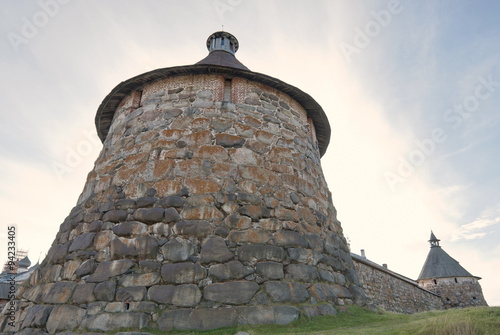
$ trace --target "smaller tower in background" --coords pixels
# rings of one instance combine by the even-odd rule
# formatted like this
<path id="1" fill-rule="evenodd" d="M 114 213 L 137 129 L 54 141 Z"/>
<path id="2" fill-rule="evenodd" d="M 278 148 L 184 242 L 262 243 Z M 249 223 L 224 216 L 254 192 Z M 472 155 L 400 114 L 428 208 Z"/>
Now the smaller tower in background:
<path id="1" fill-rule="evenodd" d="M 443 301 L 445 308 L 451 308 L 477 306 L 488 306 L 484 298 L 481 287 L 478 281 L 480 277 L 474 276 L 465 269 L 454 259 L 445 252 L 439 244 L 440 240 L 436 238 L 432 230 L 429 242 L 431 247 L 428 255 L 421 272 L 417 280 L 419 285 L 425 289 L 432 291 L 440 295 Z"/>

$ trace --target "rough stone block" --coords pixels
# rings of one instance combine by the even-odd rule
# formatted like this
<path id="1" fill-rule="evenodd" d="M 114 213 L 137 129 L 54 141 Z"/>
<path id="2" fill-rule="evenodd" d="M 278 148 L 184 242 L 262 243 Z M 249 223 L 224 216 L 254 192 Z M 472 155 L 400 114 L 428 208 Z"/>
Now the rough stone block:
<path id="1" fill-rule="evenodd" d="M 206 269 L 201 266 L 201 265 L 189 262 L 184 263 L 164 264 L 161 268 L 161 276 L 165 283 L 181 284 L 186 283 L 196 283 L 200 280 L 206 277 L 207 273 Z"/>
<path id="2" fill-rule="evenodd" d="M 271 297 L 274 302 L 290 302 L 299 303 L 303 302 L 309 298 L 309 294 L 306 288 L 302 284 L 290 282 L 278 281 L 269 281 L 264 284 L 266 291 Z"/>
<path id="3" fill-rule="evenodd" d="M 198 309 L 164 310 L 158 321 L 159 330 L 166 331 L 175 329 L 180 330 L 209 330 L 224 327 L 229 327 L 236 324 L 237 316 L 237 311 L 233 308 L 202 308 Z"/>
<path id="4" fill-rule="evenodd" d="M 288 247 L 305 247 L 309 246 L 303 235 L 297 232 L 285 230 L 280 231 L 276 232 L 274 238 L 277 245 Z"/>
<path id="5" fill-rule="evenodd" d="M 159 273 L 153 272 L 137 274 L 131 274 L 122 276 L 119 280 L 119 285 L 123 287 L 142 286 L 146 286 L 146 287 L 158 284 L 161 278 Z"/>
<path id="6" fill-rule="evenodd" d="M 103 313 L 95 315 L 89 317 L 83 322 L 82 326 L 92 331 L 105 331 L 105 332 L 117 329 L 124 328 L 141 329 L 146 327 L 149 319 L 147 314 L 143 313 L 135 312 L 124 312 L 122 313 Z"/>
<path id="7" fill-rule="evenodd" d="M 138 237 L 129 239 L 120 237 L 113 240 L 110 247 L 111 257 L 115 259 L 119 258 L 134 257 L 138 256 L 148 258 L 155 258 L 157 254 L 159 249 L 159 245 L 158 241 L 155 237 L 149 236 L 138 236 Z"/>
<path id="8" fill-rule="evenodd" d="M 94 259 L 90 259 L 82 262 L 81 264 L 75 272 L 76 276 L 78 277 L 82 277 L 91 273 L 93 273 L 96 268 L 95 260 Z"/>
<path id="9" fill-rule="evenodd" d="M 189 258 L 197 252 L 197 247 L 193 243 L 188 240 L 178 238 L 173 240 L 172 240 L 163 245 L 161 249 L 163 254 L 166 259 L 175 262 L 179 262 L 188 260 Z"/>
<path id="10" fill-rule="evenodd" d="M 116 294 L 116 300 L 119 301 L 129 302 L 130 301 L 139 301 L 143 300 L 146 296 L 147 291 L 146 287 L 142 286 L 136 286 L 132 287 L 121 287 L 117 289 Z"/>
<path id="11" fill-rule="evenodd" d="M 141 208 L 137 209 L 134 213 L 134 218 L 135 220 L 149 224 L 160 222 L 163 220 L 165 210 L 162 208 L 156 207 L 154 208 Z"/>
<path id="12" fill-rule="evenodd" d="M 112 231 L 118 236 L 127 237 L 125 236 L 141 235 L 145 234 L 147 231 L 147 227 L 148 226 L 143 223 L 135 221 L 127 221 L 112 227 Z"/>
<path id="13" fill-rule="evenodd" d="M 202 295 L 197 285 L 191 284 L 184 285 L 180 285 L 176 286 L 172 285 L 162 285 L 152 286 L 148 291 L 149 298 L 153 301 L 158 303 L 174 305 L 180 307 L 193 307 L 197 305 L 201 300 Z"/>
<path id="14" fill-rule="evenodd" d="M 247 229 L 252 227 L 252 220 L 250 217 L 238 215 L 239 214 L 232 214 L 228 216 L 227 216 L 224 221 L 226 225 L 232 228 L 243 229 Z"/>
<path id="15" fill-rule="evenodd" d="M 131 199 L 119 199 L 121 200 L 117 200 L 114 205 L 115 209 L 121 210 L 134 209 L 136 208 L 136 204 L 135 200 Z"/>
<path id="16" fill-rule="evenodd" d="M 95 234 L 96 233 L 85 233 L 76 237 L 72 242 L 68 250 L 70 252 L 72 252 L 78 250 L 83 250 L 88 248 L 92 245 Z"/>
<path id="17" fill-rule="evenodd" d="M 216 134 L 216 144 L 221 146 L 224 147 L 240 147 L 245 143 L 245 139 L 243 137 L 226 134 Z"/>
<path id="18" fill-rule="evenodd" d="M 256 273 L 266 278 L 271 279 L 280 279 L 284 278 L 283 264 L 282 263 L 272 262 L 261 262 L 256 265 Z"/>
<path id="19" fill-rule="evenodd" d="M 272 236 L 269 232 L 259 229 L 249 229 L 242 231 L 231 231 L 228 236 L 229 240 L 236 243 L 250 243 L 265 244 L 271 240 Z"/>
<path id="20" fill-rule="evenodd" d="M 286 267 L 286 275 L 295 280 L 301 281 L 305 281 L 309 282 L 318 280 L 319 276 L 317 268 L 311 265 L 301 264 L 291 264 Z"/>
<path id="21" fill-rule="evenodd" d="M 130 268 L 136 264 L 134 261 L 126 259 L 122 260 L 106 261 L 99 263 L 95 271 L 92 275 L 87 278 L 87 282 L 101 282 L 106 281 L 110 278 L 127 272 Z"/>
<path id="22" fill-rule="evenodd" d="M 271 215 L 270 211 L 267 207 L 261 206 L 250 205 L 246 205 L 238 209 L 238 213 L 252 218 L 252 220 L 257 221 L 263 218 L 267 218 Z"/>
<path id="23" fill-rule="evenodd" d="M 201 249 L 200 255 L 202 263 L 206 263 L 217 262 L 222 263 L 234 258 L 234 255 L 227 247 L 224 239 L 220 237 L 214 237 L 206 240 Z"/>
<path id="24" fill-rule="evenodd" d="M 177 196 L 169 196 L 161 199 L 160 200 L 158 204 L 160 206 L 164 208 L 172 207 L 179 208 L 184 206 L 185 200 L 183 197 Z"/>
<path id="25" fill-rule="evenodd" d="M 212 228 L 209 222 L 202 220 L 186 220 L 175 223 L 174 229 L 175 233 L 179 235 L 190 235 L 200 237 L 206 236 L 210 234 L 212 230 Z"/>
<path id="26" fill-rule="evenodd" d="M 44 294 L 43 302 L 53 304 L 60 304 L 68 302 L 72 295 L 75 288 L 77 284 L 73 282 L 69 282 L 59 281 L 54 284 L 49 291 Z"/>
<path id="27" fill-rule="evenodd" d="M 237 261 L 232 261 L 222 264 L 211 265 L 208 271 L 209 276 L 213 277 L 218 280 L 241 279 L 254 272 L 254 270 L 250 267 L 245 267 L 241 262 Z"/>
<path id="28" fill-rule="evenodd" d="M 46 328 L 49 333 L 53 334 L 60 330 L 64 330 L 73 329 L 77 328 L 80 324 L 85 314 L 86 313 L 84 309 L 75 306 L 67 305 L 60 305 L 53 308 L 47 321 Z"/>
<path id="29" fill-rule="evenodd" d="M 214 206 L 200 206 L 198 207 L 184 207 L 181 213 L 182 218 L 186 220 L 212 220 L 217 218 L 221 219 L 225 216 L 221 211 Z"/>
<path id="30" fill-rule="evenodd" d="M 94 293 L 96 300 L 101 301 L 113 301 L 115 296 L 116 286 L 116 282 L 114 281 L 106 281 L 100 283 L 96 285 L 94 289 Z"/>
<path id="31" fill-rule="evenodd" d="M 29 307 L 25 310 L 26 315 L 22 324 L 22 328 L 26 328 L 31 327 L 41 328 L 45 327 L 48 318 L 52 310 L 53 306 L 47 305 L 35 305 Z"/>
<path id="32" fill-rule="evenodd" d="M 178 212 L 173 208 L 169 208 L 165 209 L 164 218 L 165 216 L 165 222 L 170 223 L 179 221 L 181 218 Z"/>
<path id="33" fill-rule="evenodd" d="M 233 282 L 219 283 L 211 284 L 204 288 L 204 297 L 205 299 L 221 303 L 237 305 L 245 304 L 249 302 L 254 295 L 259 289 L 259 285 L 257 283 L 249 281 L 235 281 Z"/>
<path id="34" fill-rule="evenodd" d="M 77 285 L 73 293 L 72 299 L 73 303 L 80 304 L 84 304 L 89 303 L 95 301 L 94 291 L 96 284 L 94 283 L 86 283 L 78 285 Z"/>
<path id="35" fill-rule="evenodd" d="M 158 198 L 150 196 L 146 196 L 137 199 L 136 202 L 138 208 L 152 207 L 158 200 Z"/>
<path id="36" fill-rule="evenodd" d="M 112 210 L 104 214 L 103 219 L 103 221 L 108 221 L 116 223 L 119 222 L 125 221 L 127 217 L 127 211 L 125 210 Z"/>
<path id="37" fill-rule="evenodd" d="M 258 261 L 266 260 L 271 261 L 281 262 L 285 259 L 286 253 L 283 248 L 275 246 L 267 245 L 263 245 L 253 244 L 251 245 L 246 245 L 240 246 L 237 250 L 237 254 L 240 261 L 254 263 Z"/>
<path id="38" fill-rule="evenodd" d="M 308 291 L 312 297 L 313 296 L 316 300 L 321 302 L 324 301 L 330 301 L 334 303 L 336 303 L 337 295 L 336 297 L 335 292 L 328 284 L 318 283 L 313 285 L 308 289 Z"/>

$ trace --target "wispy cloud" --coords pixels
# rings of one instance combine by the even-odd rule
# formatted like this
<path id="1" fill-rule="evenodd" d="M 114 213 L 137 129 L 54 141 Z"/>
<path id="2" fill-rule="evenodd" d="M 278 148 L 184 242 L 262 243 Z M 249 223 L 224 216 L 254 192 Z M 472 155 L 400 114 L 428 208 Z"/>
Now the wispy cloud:
<path id="1" fill-rule="evenodd" d="M 472 222 L 465 224 L 459 227 L 457 231 L 452 235 L 452 241 L 456 241 L 464 239 L 465 240 L 469 240 L 478 239 L 482 238 L 490 232 L 480 231 L 486 228 L 500 223 L 500 217 L 492 218 L 483 218 L 485 217 L 476 219 Z"/>

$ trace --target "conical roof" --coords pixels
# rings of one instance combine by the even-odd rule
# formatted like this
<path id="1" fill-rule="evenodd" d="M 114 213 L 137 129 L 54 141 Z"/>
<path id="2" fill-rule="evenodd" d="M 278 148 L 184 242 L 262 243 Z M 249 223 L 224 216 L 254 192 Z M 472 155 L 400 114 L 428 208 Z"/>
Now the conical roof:
<path id="1" fill-rule="evenodd" d="M 453 258 L 441 248 L 437 242 L 438 240 L 432 232 L 430 241 L 431 245 L 431 248 L 420 274 L 417 280 L 433 278 L 458 277 L 475 277 L 465 269 Z"/>
<path id="2" fill-rule="evenodd" d="M 18 262 L 18 266 L 23 268 L 27 268 L 31 265 L 31 261 L 29 259 L 27 255 L 26 257 L 25 257 Z"/>
<path id="3" fill-rule="evenodd" d="M 236 60 L 235 54 L 239 47 L 239 43 L 233 35 L 223 31 L 218 31 L 209 36 L 207 40 L 207 48 L 209 51 L 209 55 L 195 64 L 198 65 L 215 65 L 224 66 L 246 70 L 250 70 L 237 59 Z"/>

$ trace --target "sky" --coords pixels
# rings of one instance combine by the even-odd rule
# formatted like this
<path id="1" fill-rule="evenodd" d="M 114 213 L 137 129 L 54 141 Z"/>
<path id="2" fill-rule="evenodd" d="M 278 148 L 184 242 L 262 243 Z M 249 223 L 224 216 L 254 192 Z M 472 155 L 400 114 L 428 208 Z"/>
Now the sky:
<path id="1" fill-rule="evenodd" d="M 354 254 L 364 249 L 369 259 L 413 279 L 417 279 L 429 250 L 430 230 L 441 240 L 441 246 L 467 270 L 480 278 L 486 301 L 493 306 L 500 306 L 500 191 L 500 43 L 500 2 L 481 0 L 406 1 L 316 0 L 199 0 L 193 1 L 65 0 L 16 1 L 0 0 L 0 146 L 0 263 L 6 261 L 7 227 L 16 226 L 16 247 L 27 250 L 32 261 L 42 261 L 64 219 L 75 204 L 102 146 L 96 135 L 94 119 L 99 104 L 117 84 L 136 75 L 159 68 L 192 64 L 207 56 L 205 41 L 210 34 L 223 28 L 237 37 L 241 46 L 236 57 L 251 70 L 278 78 L 307 92 L 324 108 L 332 129 L 330 145 L 322 160 L 322 166 L 346 237 Z"/>

